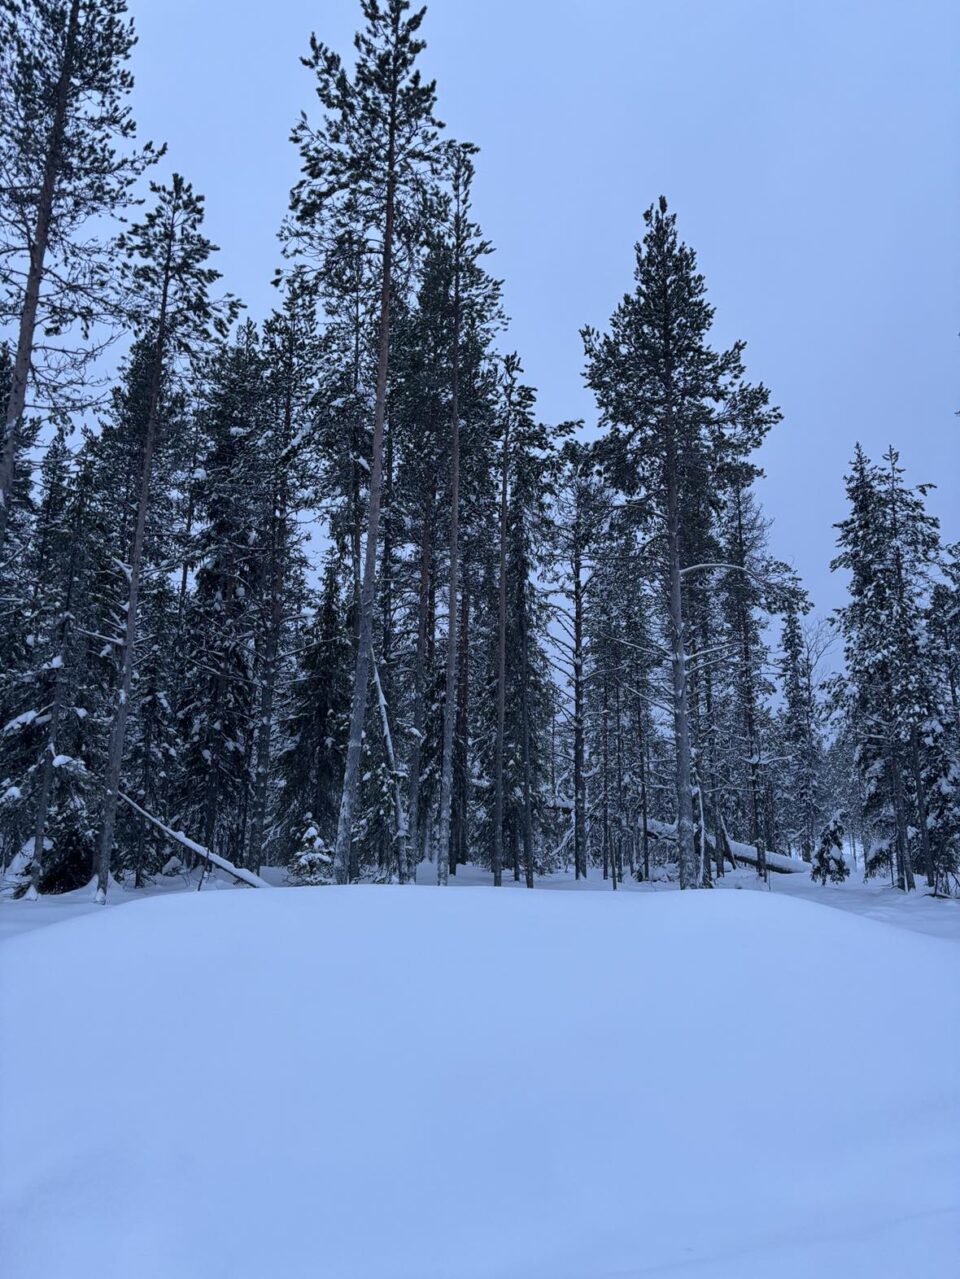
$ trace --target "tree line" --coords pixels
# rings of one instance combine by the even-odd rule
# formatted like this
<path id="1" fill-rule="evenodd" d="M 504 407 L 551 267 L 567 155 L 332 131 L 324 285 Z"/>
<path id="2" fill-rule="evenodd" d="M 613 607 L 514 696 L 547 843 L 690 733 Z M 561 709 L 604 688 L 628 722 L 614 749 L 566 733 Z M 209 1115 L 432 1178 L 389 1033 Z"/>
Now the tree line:
<path id="1" fill-rule="evenodd" d="M 139 886 L 163 871 L 205 874 L 210 856 L 248 874 L 280 864 L 299 882 L 409 881 L 426 858 L 441 885 L 467 861 L 527 883 L 562 866 L 612 881 L 676 874 L 682 888 L 706 887 L 743 859 L 765 877 L 783 854 L 803 858 L 822 879 L 849 873 L 844 851 L 900 887 L 955 891 L 960 860 L 960 563 L 891 449 L 878 463 L 855 452 L 834 567 L 849 575 L 849 599 L 827 626 L 811 622 L 811 602 L 795 573 L 772 555 L 756 488 L 759 447 L 781 419 L 766 387 L 747 378 L 743 342 L 718 350 L 705 282 L 664 198 L 646 210 L 632 284 L 602 332 L 584 328 L 585 376 L 596 397 L 600 429 L 588 440 L 580 423 L 542 423 L 518 354 L 503 354 L 506 324 L 488 243 L 472 214 L 477 148 L 449 138 L 436 116 L 436 87 L 419 73 L 424 13 L 403 0 L 366 0 L 349 64 L 313 36 L 304 62 L 317 98 L 291 130 L 302 165 L 281 230 L 276 309 L 256 324 L 221 285 L 199 195 L 182 175 L 154 179 L 166 151 L 136 141 L 129 60 L 136 37 L 123 0 L 0 0 L 0 402 L 5 406 L 0 476 L 0 849 L 9 890 L 34 894 L 95 882 L 103 900 L 114 876 Z M 117 377 L 103 381 L 103 348 L 118 339 L 128 346 Z M 844 672 L 823 669 L 832 634 L 842 641 Z"/>

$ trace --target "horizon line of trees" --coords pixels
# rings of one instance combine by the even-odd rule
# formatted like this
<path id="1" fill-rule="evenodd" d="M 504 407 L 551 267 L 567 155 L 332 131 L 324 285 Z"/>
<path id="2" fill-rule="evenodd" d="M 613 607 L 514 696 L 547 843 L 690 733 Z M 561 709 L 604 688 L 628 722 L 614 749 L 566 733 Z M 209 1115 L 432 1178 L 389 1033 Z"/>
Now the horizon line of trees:
<path id="1" fill-rule="evenodd" d="M 584 328 L 585 376 L 598 401 L 599 438 L 586 443 L 578 423 L 541 423 L 519 356 L 500 352 L 506 325 L 488 243 L 471 213 L 477 148 L 449 138 L 435 114 L 436 87 L 418 72 L 423 13 L 404 0 L 364 0 L 351 66 L 313 36 L 305 59 L 318 100 L 291 131 L 302 165 L 282 229 L 277 308 L 258 325 L 223 291 L 203 225 L 203 199 L 179 173 L 139 194 L 165 149 L 136 145 L 128 61 L 136 38 L 123 0 L 0 0 L 0 405 L 0 855 L 8 891 L 33 894 L 95 882 L 102 901 L 114 877 L 140 885 L 165 870 L 205 874 L 211 858 L 248 877 L 279 864 L 300 882 L 412 881 L 425 859 L 442 885 L 467 861 L 528 884 L 561 867 L 619 882 L 676 874 L 683 889 L 708 886 L 743 859 L 765 877 L 781 854 L 802 858 L 823 881 L 847 875 L 846 847 L 866 873 L 905 889 L 960 890 L 960 546 L 944 546 L 921 486 L 909 487 L 894 447 L 878 462 L 855 450 L 834 567 L 849 575 L 848 601 L 827 625 L 811 621 L 811 602 L 793 570 L 773 557 L 755 488 L 758 448 L 781 419 L 766 387 L 747 380 L 743 343 L 716 350 L 706 284 L 663 196 L 646 210 L 633 280 L 603 332 Z M 104 345 L 128 334 L 130 348 L 109 385 L 97 378 Z M 832 635 L 843 641 L 844 673 L 821 670 Z"/>

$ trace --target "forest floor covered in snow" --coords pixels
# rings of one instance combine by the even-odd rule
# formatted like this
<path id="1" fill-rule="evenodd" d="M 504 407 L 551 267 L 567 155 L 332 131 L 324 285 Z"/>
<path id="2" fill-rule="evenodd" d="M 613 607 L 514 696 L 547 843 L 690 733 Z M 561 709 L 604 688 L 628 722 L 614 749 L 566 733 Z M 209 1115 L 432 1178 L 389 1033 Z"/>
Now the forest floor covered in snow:
<path id="1" fill-rule="evenodd" d="M 266 1276 L 354 1279 L 623 1279 L 691 1274 L 719 1279 L 904 1279 L 954 1276 L 960 1251 L 960 916 L 957 904 L 860 885 L 821 889 L 801 875 L 776 877 L 770 890 L 679 893 L 653 883 L 613 894 L 597 875 L 580 891 L 449 891 L 387 887 L 184 892 L 162 884 L 146 899 L 115 891 L 124 909 L 93 907 L 84 894 L 0 905 L 0 1255 L 5 1279 L 261 1279 Z M 754 872 L 737 872 L 724 887 L 755 885 Z M 465 886 L 484 877 L 468 866 L 452 881 Z M 542 886 L 573 888 L 559 875 Z"/>

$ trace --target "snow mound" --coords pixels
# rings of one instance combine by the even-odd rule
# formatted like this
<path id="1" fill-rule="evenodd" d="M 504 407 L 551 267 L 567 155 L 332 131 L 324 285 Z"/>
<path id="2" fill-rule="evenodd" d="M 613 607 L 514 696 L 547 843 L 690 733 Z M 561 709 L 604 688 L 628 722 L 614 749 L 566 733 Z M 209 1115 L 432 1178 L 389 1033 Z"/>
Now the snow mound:
<path id="1" fill-rule="evenodd" d="M 957 999 L 960 947 L 801 901 L 764 893 L 565 894 L 390 888 L 167 895 L 35 930 L 0 946 L 0 1233 L 4 1279 L 299 1279 L 616 1279 L 685 1274 L 722 1279 L 954 1276 L 960 1232 L 960 1036 Z"/>

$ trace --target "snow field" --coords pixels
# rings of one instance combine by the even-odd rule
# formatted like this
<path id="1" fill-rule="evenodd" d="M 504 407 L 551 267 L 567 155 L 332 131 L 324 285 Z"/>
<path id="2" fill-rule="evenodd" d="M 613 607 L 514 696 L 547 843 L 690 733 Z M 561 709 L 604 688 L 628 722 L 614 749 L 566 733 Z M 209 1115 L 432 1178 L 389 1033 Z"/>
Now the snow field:
<path id="1" fill-rule="evenodd" d="M 172 894 L 90 914 L 13 938 L 0 946 L 0 1221 L 5 1279 L 197 1279 L 328 1276 L 337 1279 L 610 1279 L 687 1273 L 714 1279 L 954 1276 L 960 1227 L 960 1108 L 958 988 L 960 947 L 775 893 L 534 893 L 366 887 Z"/>

